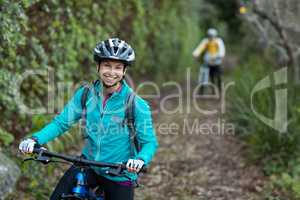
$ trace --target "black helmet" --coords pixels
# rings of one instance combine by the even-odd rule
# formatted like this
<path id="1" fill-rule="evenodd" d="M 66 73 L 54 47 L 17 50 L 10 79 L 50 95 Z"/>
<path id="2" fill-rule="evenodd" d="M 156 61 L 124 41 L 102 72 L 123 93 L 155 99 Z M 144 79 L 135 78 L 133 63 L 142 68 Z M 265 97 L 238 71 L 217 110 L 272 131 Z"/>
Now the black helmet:
<path id="1" fill-rule="evenodd" d="M 111 38 L 109 39 L 98 43 L 94 49 L 94 59 L 97 63 L 104 59 L 109 59 L 121 61 L 125 63 L 126 65 L 130 65 L 135 59 L 135 55 L 134 51 L 129 44 L 128 44 L 124 41 L 118 38 Z"/>

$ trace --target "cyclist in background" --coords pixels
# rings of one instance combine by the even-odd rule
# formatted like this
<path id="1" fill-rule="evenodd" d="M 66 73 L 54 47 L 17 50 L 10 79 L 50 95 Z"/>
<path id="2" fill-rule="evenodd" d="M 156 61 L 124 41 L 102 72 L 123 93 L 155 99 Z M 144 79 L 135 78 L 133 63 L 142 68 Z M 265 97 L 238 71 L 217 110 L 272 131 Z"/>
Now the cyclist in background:
<path id="1" fill-rule="evenodd" d="M 215 86 L 216 84 L 220 93 L 221 91 L 221 87 L 222 79 L 221 81 L 222 69 L 222 61 L 225 55 L 225 46 L 223 41 L 219 36 L 218 38 L 218 33 L 216 29 L 212 28 L 209 28 L 207 32 L 207 38 L 204 38 L 193 52 L 192 54 L 194 58 L 198 59 L 201 63 L 202 54 L 203 56 L 203 66 L 202 64 L 200 65 L 199 76 L 199 84 L 201 84 L 201 88 L 200 91 L 202 95 L 203 93 L 203 86 L 209 84 L 207 83 L 212 82 Z"/>
<path id="2" fill-rule="evenodd" d="M 99 79 L 92 84 L 86 100 L 86 144 L 82 152 L 83 157 L 90 160 L 113 163 L 127 162 L 127 177 L 112 176 L 106 173 L 106 169 L 94 168 L 89 171 L 88 184 L 97 184 L 104 188 L 105 200 L 133 200 L 134 196 L 134 183 L 137 178 L 137 174 L 144 165 L 149 165 L 157 149 L 158 145 L 153 127 L 150 108 L 144 99 L 136 95 L 133 105 L 135 109 L 133 113 L 135 134 L 140 147 L 138 152 L 135 148 L 134 155 L 131 154 L 131 144 L 129 128 L 124 122 L 126 108 L 125 109 L 129 94 L 134 91 L 129 87 L 124 78 L 127 69 L 135 59 L 135 54 L 131 46 L 124 41 L 117 38 L 111 38 L 97 44 L 93 54 Z M 82 117 L 82 107 L 81 103 L 84 87 L 80 87 L 75 93 L 69 102 L 64 108 L 62 112 L 56 116 L 52 122 L 47 125 L 42 129 L 20 143 L 19 148 L 23 153 L 31 153 L 36 144 L 43 145 L 61 135 L 65 132 Z M 63 193 L 68 193 L 72 186 L 76 172 L 76 167 L 71 167 L 62 178 L 51 196 L 49 200 L 58 200 Z"/>

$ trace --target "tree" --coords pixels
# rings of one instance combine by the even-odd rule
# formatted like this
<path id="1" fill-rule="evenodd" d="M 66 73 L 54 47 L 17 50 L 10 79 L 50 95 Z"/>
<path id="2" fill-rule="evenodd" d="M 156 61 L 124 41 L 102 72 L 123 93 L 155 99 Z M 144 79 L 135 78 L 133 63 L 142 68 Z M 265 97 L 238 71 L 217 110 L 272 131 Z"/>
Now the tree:
<path id="1" fill-rule="evenodd" d="M 300 71 L 299 67 L 300 49 L 300 27 L 299 23 L 300 19 L 300 2 L 297 0 L 250 0 L 246 1 L 240 1 L 241 7 L 250 9 L 246 12 L 243 12 L 243 16 L 246 21 L 250 23 L 252 28 L 257 34 L 262 42 L 268 47 L 274 48 L 278 54 L 278 61 L 280 65 L 284 66 L 293 67 L 293 72 L 295 80 L 300 84 Z"/>

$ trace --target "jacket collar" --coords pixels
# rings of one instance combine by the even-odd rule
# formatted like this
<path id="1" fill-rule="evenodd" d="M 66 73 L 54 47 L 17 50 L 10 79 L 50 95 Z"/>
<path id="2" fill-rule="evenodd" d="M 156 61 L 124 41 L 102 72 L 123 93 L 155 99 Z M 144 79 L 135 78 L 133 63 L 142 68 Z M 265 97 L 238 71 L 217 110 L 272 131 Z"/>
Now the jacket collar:
<path id="1" fill-rule="evenodd" d="M 122 86 L 120 91 L 116 92 L 114 92 L 114 96 L 126 96 L 127 92 L 132 91 L 132 89 L 128 86 L 127 82 L 123 79 L 121 82 Z M 93 86 L 93 87 L 95 90 L 97 96 L 100 96 L 102 94 L 103 90 L 103 83 L 102 81 L 98 79 L 99 80 L 94 81 Z"/>

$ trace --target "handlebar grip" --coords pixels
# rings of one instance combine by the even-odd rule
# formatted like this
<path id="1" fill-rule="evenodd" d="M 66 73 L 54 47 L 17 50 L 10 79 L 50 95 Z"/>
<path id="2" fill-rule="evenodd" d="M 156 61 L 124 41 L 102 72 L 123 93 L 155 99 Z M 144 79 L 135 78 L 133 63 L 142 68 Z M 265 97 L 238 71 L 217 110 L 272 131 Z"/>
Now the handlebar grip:
<path id="1" fill-rule="evenodd" d="M 35 147 L 34 148 L 32 153 L 39 154 L 41 150 L 41 148 Z"/>

